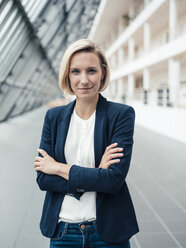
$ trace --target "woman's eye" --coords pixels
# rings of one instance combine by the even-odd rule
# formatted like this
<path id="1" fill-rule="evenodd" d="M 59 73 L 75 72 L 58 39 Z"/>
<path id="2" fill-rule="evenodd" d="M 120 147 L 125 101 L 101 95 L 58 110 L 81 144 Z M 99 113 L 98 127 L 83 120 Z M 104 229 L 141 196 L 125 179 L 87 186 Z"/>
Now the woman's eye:
<path id="1" fill-rule="evenodd" d="M 88 73 L 92 74 L 96 73 L 96 70 L 92 68 L 91 67 L 88 71 Z"/>
<path id="2" fill-rule="evenodd" d="M 79 72 L 79 70 L 77 69 L 75 69 L 71 71 L 72 74 L 77 75 Z"/>

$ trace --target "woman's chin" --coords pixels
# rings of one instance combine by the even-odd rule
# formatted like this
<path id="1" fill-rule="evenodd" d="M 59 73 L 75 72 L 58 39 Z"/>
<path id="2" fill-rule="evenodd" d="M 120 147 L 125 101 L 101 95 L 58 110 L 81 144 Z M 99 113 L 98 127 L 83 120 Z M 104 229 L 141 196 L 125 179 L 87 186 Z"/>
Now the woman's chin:
<path id="1" fill-rule="evenodd" d="M 79 100 L 90 101 L 88 100 L 93 100 L 94 98 L 97 99 L 98 95 L 98 93 L 94 94 L 92 94 L 88 92 L 83 92 L 83 93 L 76 95 Z"/>

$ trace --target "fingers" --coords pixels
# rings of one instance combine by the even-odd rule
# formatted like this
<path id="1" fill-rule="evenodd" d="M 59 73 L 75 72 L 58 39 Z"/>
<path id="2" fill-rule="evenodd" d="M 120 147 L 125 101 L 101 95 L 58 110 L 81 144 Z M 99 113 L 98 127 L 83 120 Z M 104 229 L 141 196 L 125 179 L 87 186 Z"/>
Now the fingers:
<path id="1" fill-rule="evenodd" d="M 108 168 L 113 164 L 118 163 L 120 162 L 120 158 L 124 156 L 123 152 L 123 148 L 121 147 L 117 147 L 118 145 L 117 141 L 116 143 L 114 143 L 108 146 L 106 149 L 101 162 L 101 166 L 99 167 L 104 168 Z"/>
<path id="2" fill-rule="evenodd" d="M 44 158 L 44 157 L 48 156 L 47 152 L 41 149 L 37 149 L 37 152 L 41 154 L 42 156 L 43 157 L 37 156 L 35 157 L 34 162 L 35 171 L 37 172 L 38 171 L 42 171 L 42 164 L 41 163 Z"/>
<path id="3" fill-rule="evenodd" d="M 34 162 L 40 162 L 43 158 L 38 156 L 36 156 Z"/>
<path id="4" fill-rule="evenodd" d="M 110 159 L 114 158 L 119 156 L 119 157 L 124 155 L 123 152 L 122 154 L 123 148 L 119 147 L 115 147 L 119 144 L 115 143 L 114 143 L 110 145 L 106 148 L 105 153 L 104 155 L 106 155 L 104 156 Z M 111 155 L 113 154 L 114 156 Z"/>
<path id="5" fill-rule="evenodd" d="M 119 153 L 123 151 L 123 148 L 119 147 L 111 149 L 107 152 L 110 154 L 116 153 L 119 152 Z"/>
<path id="6" fill-rule="evenodd" d="M 39 153 L 44 157 L 48 155 L 47 152 L 41 149 L 37 149 L 38 154 Z"/>
<path id="7" fill-rule="evenodd" d="M 112 144 L 107 147 L 106 146 L 106 151 L 108 151 L 113 148 L 117 146 L 119 144 L 116 143 L 114 143 Z"/>
<path id="8" fill-rule="evenodd" d="M 122 153 L 116 153 L 112 154 L 105 156 L 104 161 L 105 165 L 106 164 L 112 165 L 111 164 L 120 162 L 120 159 L 119 158 L 124 156 L 124 154 Z"/>
<path id="9" fill-rule="evenodd" d="M 42 171 L 42 168 L 39 166 L 35 166 L 35 171 L 37 172 L 38 171 Z"/>
<path id="10" fill-rule="evenodd" d="M 114 143 L 110 145 L 106 148 L 106 152 L 109 153 L 121 152 L 123 149 L 124 148 L 118 147 L 117 148 L 118 143 Z"/>
<path id="11" fill-rule="evenodd" d="M 108 160 L 110 160 L 114 158 L 121 157 L 125 156 L 124 155 L 123 153 L 113 153 L 115 154 L 111 154 L 108 156 Z"/>
<path id="12" fill-rule="evenodd" d="M 35 162 L 34 165 L 35 168 L 40 166 L 40 162 Z"/>
<path id="13" fill-rule="evenodd" d="M 40 162 L 35 162 L 34 165 L 36 173 L 37 171 L 41 171 Z"/>
<path id="14" fill-rule="evenodd" d="M 119 163 L 120 161 L 120 159 L 112 159 L 114 160 L 109 160 L 108 162 L 104 164 L 102 168 L 108 169 L 112 164 Z"/>

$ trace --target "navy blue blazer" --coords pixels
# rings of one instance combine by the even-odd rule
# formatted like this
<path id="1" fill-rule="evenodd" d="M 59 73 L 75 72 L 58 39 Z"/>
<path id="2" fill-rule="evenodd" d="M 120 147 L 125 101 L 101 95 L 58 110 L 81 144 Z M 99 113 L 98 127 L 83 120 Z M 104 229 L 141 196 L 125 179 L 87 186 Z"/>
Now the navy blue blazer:
<path id="1" fill-rule="evenodd" d="M 95 164 L 95 168 L 87 168 L 76 165 L 72 165 L 69 174 L 69 181 L 57 175 L 48 175 L 41 172 L 37 172 L 37 182 L 41 190 L 47 191 L 46 193 L 41 220 L 40 224 L 40 228 L 43 235 L 50 238 L 54 235 L 58 221 L 59 214 L 64 197 L 67 193 L 78 200 L 83 193 L 91 191 L 97 192 L 96 203 L 97 230 L 103 239 L 108 242 L 119 243 L 124 242 L 139 231 L 135 213 L 133 205 L 127 185 L 126 178 L 129 168 L 132 151 L 135 114 L 133 108 L 127 105 L 108 101 L 99 93 L 99 99 L 97 104 L 94 137 Z M 40 148 L 44 150 L 57 161 L 62 163 L 66 163 L 64 152 L 64 147 L 70 121 L 75 104 L 75 100 L 65 106 L 56 107 L 48 110 L 45 117 L 40 144 Z M 108 169 L 98 168 L 99 164 L 107 146 L 117 141 L 119 147 L 123 147 L 124 154 L 119 163 L 111 165 Z"/>

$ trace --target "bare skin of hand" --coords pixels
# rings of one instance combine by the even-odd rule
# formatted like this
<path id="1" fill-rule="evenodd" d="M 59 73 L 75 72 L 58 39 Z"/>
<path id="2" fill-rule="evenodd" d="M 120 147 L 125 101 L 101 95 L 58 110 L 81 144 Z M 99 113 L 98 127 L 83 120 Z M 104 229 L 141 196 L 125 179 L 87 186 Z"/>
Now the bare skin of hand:
<path id="1" fill-rule="evenodd" d="M 106 148 L 104 155 L 103 153 L 102 159 L 100 163 L 99 168 L 107 169 L 113 164 L 120 162 L 120 161 L 119 157 L 123 157 L 124 156 L 123 152 L 122 154 L 123 148 L 117 147 L 118 144 L 116 143 L 114 143 L 110 145 Z"/>
<path id="2" fill-rule="evenodd" d="M 70 168 L 71 168 L 71 165 L 60 163 L 56 161 L 50 156 L 47 153 L 47 152 L 41 149 L 37 149 L 37 153 L 38 152 L 44 157 L 36 156 L 34 162 L 35 172 L 40 171 L 46 174 L 53 175 L 57 175 L 62 177 L 68 180 Z M 123 148 L 117 147 L 118 143 L 114 143 L 107 147 L 104 154 L 103 153 L 102 159 L 100 163 L 99 168 L 107 169 L 113 164 L 120 162 L 120 158 L 119 160 L 118 157 L 122 157 L 124 156 L 123 152 L 122 154 Z"/>
<path id="3" fill-rule="evenodd" d="M 47 153 L 47 152 L 41 149 L 37 149 L 37 153 L 38 151 L 43 157 L 36 156 L 34 162 L 35 171 L 40 171 L 46 174 L 53 175 L 57 175 L 61 176 L 66 179 L 68 179 L 69 169 L 70 171 L 71 166 L 66 164 L 60 163 L 56 161 L 50 156 Z"/>

